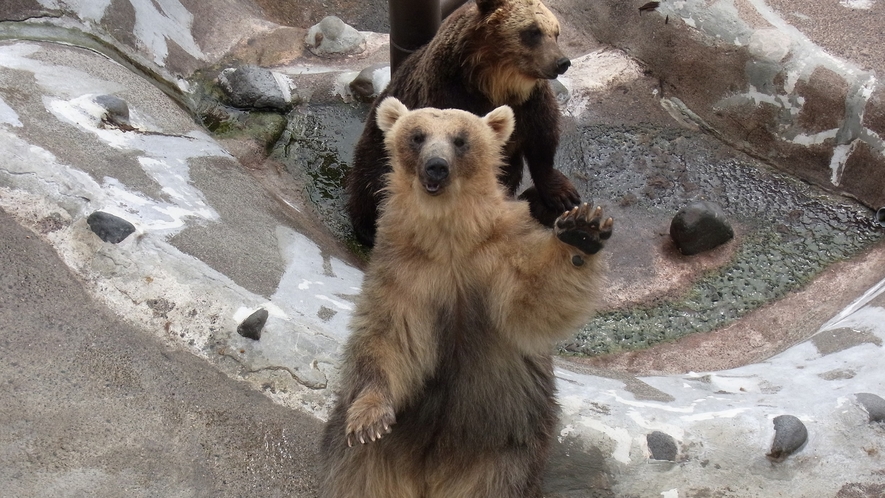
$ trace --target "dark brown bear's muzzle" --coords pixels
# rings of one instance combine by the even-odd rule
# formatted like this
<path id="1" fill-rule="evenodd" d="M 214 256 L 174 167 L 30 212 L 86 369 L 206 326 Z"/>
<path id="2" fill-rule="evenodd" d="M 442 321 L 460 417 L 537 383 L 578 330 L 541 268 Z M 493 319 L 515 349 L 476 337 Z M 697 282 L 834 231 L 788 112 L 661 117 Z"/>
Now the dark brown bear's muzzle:
<path id="1" fill-rule="evenodd" d="M 440 194 L 448 183 L 449 179 L 449 164 L 446 159 L 439 157 L 432 157 L 425 162 L 424 166 L 421 170 L 420 178 L 426 192 L 432 195 L 436 195 Z"/>

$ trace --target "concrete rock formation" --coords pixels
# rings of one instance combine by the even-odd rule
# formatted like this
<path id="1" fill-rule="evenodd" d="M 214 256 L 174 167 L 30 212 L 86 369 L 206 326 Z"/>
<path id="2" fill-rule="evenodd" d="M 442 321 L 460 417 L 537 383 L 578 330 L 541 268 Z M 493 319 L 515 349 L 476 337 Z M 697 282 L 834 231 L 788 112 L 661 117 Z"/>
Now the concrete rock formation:
<path id="1" fill-rule="evenodd" d="M 580 0 L 562 1 L 575 14 L 574 22 L 587 27 L 599 41 L 625 51 L 659 79 L 658 97 L 662 106 L 678 120 L 720 137 L 737 148 L 757 156 L 786 171 L 835 192 L 850 194 L 875 210 L 885 204 L 885 89 L 879 82 L 881 69 L 885 67 L 885 50 L 876 35 L 885 6 L 882 1 L 803 2 L 792 0 L 745 0 L 710 2 L 702 0 L 662 1 L 654 11 L 639 15 L 639 3 L 608 0 L 587 3 Z"/>
<path id="2" fill-rule="evenodd" d="M 365 105 L 345 102 L 348 84 L 362 68 L 387 61 L 387 34 L 365 32 L 366 51 L 349 57 L 317 58 L 302 43 L 308 27 L 327 14 L 312 0 L 291 26 L 263 16 L 281 2 L 144 0 L 82 2 L 22 0 L 0 3 L 0 288 L 0 323 L 15 325 L 0 330 L 0 377 L 8 381 L 0 411 L 0 470 L 0 481 L 11 496 L 84 495 L 115 498 L 126 485 L 142 495 L 313 496 L 316 438 L 337 378 L 338 353 L 362 278 L 362 261 L 333 236 L 335 190 L 365 115 Z M 882 194 L 876 140 L 885 112 L 881 84 L 863 78 L 884 67 L 879 25 L 885 2 L 811 2 L 759 0 L 661 2 L 656 10 L 638 14 L 642 2 L 547 0 L 563 23 L 562 40 L 574 65 L 560 79 L 572 96 L 561 110 L 574 141 L 558 153 L 587 194 L 656 244 L 637 244 L 638 236 L 622 230 L 612 241 L 612 278 L 623 282 L 612 295 L 613 317 L 693 292 L 701 281 L 718 300 L 707 309 L 729 321 L 703 334 L 667 337 L 654 347 L 594 357 L 559 357 L 556 372 L 563 421 L 544 494 L 552 498 L 640 496 L 766 498 L 773 496 L 881 496 L 885 487 L 881 457 L 885 453 L 878 401 L 885 379 L 881 363 L 885 333 L 885 240 L 868 193 Z M 288 76 L 305 100 L 286 115 L 265 112 L 288 123 L 274 150 L 290 150 L 291 165 L 257 151 L 247 138 L 213 135 L 194 120 L 191 104 L 206 76 L 248 62 Z M 666 231 L 673 212 L 714 191 L 741 237 L 719 250 L 688 258 L 674 257 Z M 702 276 L 751 251 L 744 237 L 762 217 L 770 238 L 792 249 L 783 256 L 769 252 L 745 265 L 747 274 L 770 274 L 794 285 L 774 300 L 761 277 L 723 293 Z M 798 452 L 776 464 L 764 456 L 775 440 L 774 417 L 787 413 L 804 421 L 811 436 Z M 115 245 L 103 241 L 89 229 L 89 214 L 104 210 L 128 219 L 138 230 Z M 800 274 L 794 271 L 828 250 L 826 239 L 863 240 L 819 273 Z M 709 318 L 677 298 L 663 330 L 687 330 Z M 658 431 L 672 438 L 678 462 L 650 460 L 648 435 Z M 259 308 L 270 310 L 258 342 L 237 334 L 237 327 Z M 359 8 L 386 23 L 385 0 L 343 4 L 337 14 L 359 28 L 345 13 Z M 849 139 L 845 152 L 840 187 L 830 183 L 836 140 Z M 623 347 L 645 324 L 625 319 L 610 344 Z M 725 303 L 748 297 L 761 303 L 745 315 L 730 315 Z M 778 171 L 862 198 L 872 210 Z M 724 29 L 751 23 L 756 34 L 730 39 Z M 731 143 L 781 169 L 770 168 L 721 143 Z M 766 180 L 750 191 L 740 189 L 756 173 Z M 685 166 L 694 160 L 708 166 L 698 176 Z M 776 207 L 762 216 L 762 198 Z M 119 102 L 129 110 L 128 128 Z"/>

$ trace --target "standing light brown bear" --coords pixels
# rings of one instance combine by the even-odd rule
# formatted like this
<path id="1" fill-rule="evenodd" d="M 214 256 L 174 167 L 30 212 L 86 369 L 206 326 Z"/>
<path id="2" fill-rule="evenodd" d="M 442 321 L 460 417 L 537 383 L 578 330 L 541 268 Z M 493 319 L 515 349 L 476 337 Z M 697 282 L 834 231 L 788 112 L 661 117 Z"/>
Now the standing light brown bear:
<path id="1" fill-rule="evenodd" d="M 559 108 L 548 81 L 565 72 L 571 64 L 558 47 L 559 24 L 555 16 L 538 0 L 478 0 L 461 7 L 447 18 L 429 43 L 409 56 L 394 73 L 388 86 L 379 96 L 370 112 L 362 135 L 355 148 L 353 167 L 347 178 L 348 211 L 357 239 L 365 245 L 373 246 L 379 205 L 384 196 L 384 176 L 389 170 L 388 157 L 383 145 L 383 134 L 376 123 L 377 104 L 389 96 L 395 97 L 411 109 L 427 107 L 464 109 L 481 117 L 500 105 L 509 105 L 515 114 L 515 131 L 505 150 L 505 163 L 498 178 L 510 196 L 515 195 L 523 176 L 525 160 L 535 187 L 524 197 L 531 202 L 531 212 L 540 220 L 550 220 L 581 202 L 580 196 L 569 180 L 554 168 L 554 158 L 559 139 Z"/>
<path id="2" fill-rule="evenodd" d="M 558 415 L 551 355 L 552 343 L 588 320 L 602 282 L 598 252 L 611 234 L 613 222 L 585 204 L 560 215 L 550 230 L 532 219 L 526 202 L 511 199 L 497 180 L 502 162 L 501 151 L 514 127 L 513 111 L 504 105 L 481 117 L 461 110 L 409 109 L 393 97 L 379 104 L 376 118 L 392 163 L 375 246 L 351 324 L 352 335 L 345 349 L 338 402 L 325 429 L 323 455 L 327 473 L 323 485 L 324 498 L 518 498 L 540 496 L 541 478 Z"/>

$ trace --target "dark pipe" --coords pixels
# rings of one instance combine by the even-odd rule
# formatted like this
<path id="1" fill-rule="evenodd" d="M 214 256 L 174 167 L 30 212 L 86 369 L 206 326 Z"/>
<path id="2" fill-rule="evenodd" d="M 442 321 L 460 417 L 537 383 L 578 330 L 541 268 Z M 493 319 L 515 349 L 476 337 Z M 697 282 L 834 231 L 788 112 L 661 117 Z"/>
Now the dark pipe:
<path id="1" fill-rule="evenodd" d="M 390 30 L 390 53 L 391 73 L 393 73 L 402 61 L 410 54 L 430 41 L 441 23 L 440 8 L 439 0 L 389 0 Z"/>
<path id="2" fill-rule="evenodd" d="M 391 73 L 393 73 L 402 61 L 410 54 L 430 41 L 440 26 L 440 21 L 463 4 L 466 0 L 388 0 L 389 6 L 390 28 L 390 55 Z"/>
<path id="3" fill-rule="evenodd" d="M 441 18 L 444 19 L 461 6 L 466 3 L 466 0 L 441 0 L 440 11 L 441 9 Z"/>

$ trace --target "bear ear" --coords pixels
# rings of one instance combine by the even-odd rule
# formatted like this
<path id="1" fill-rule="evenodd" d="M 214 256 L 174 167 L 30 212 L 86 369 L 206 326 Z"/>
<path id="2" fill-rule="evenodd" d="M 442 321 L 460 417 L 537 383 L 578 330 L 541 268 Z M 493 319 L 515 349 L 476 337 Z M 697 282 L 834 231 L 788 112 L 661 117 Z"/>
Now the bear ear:
<path id="1" fill-rule="evenodd" d="M 479 11 L 484 17 L 492 13 L 499 8 L 503 6 L 507 3 L 506 0 L 476 0 L 476 4 Z"/>
<path id="2" fill-rule="evenodd" d="M 387 133 L 398 119 L 408 112 L 408 108 L 397 99 L 393 97 L 388 97 L 382 101 L 376 110 L 376 123 L 383 133 Z"/>
<path id="3" fill-rule="evenodd" d="M 506 143 L 510 137 L 515 127 L 515 121 L 514 114 L 511 108 L 505 105 L 497 108 L 493 110 L 482 119 L 493 131 L 496 137 L 501 144 Z"/>

